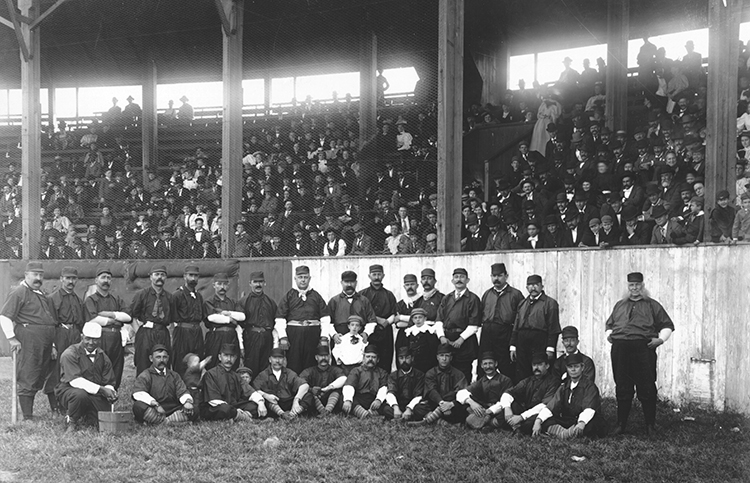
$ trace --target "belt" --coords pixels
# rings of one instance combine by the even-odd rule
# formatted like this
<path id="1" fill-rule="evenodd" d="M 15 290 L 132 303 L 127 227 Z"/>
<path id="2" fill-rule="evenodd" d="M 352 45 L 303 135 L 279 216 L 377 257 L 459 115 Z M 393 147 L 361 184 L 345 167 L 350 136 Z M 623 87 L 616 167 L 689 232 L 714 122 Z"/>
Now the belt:
<path id="1" fill-rule="evenodd" d="M 76 329 L 78 328 L 76 324 L 67 324 L 61 323 L 56 326 L 59 328 L 63 328 L 67 330 Z"/>
<path id="2" fill-rule="evenodd" d="M 248 331 L 249 330 L 253 332 L 262 333 L 273 329 L 267 329 L 263 327 L 259 327 L 253 326 L 252 327 L 248 327 Z"/>
<path id="3" fill-rule="evenodd" d="M 319 320 L 308 320 L 298 321 L 292 320 L 287 322 L 288 327 L 289 326 L 301 326 L 305 327 L 312 326 L 320 326 L 320 323 L 321 324 Z"/>
<path id="4" fill-rule="evenodd" d="M 235 331 L 235 327 L 233 326 L 222 326 L 220 327 L 215 327 L 211 330 L 216 331 L 227 332 L 231 331 Z"/>
<path id="5" fill-rule="evenodd" d="M 460 328 L 451 328 L 447 329 L 444 329 L 444 332 L 449 333 L 460 333 L 464 331 L 466 329 Z"/>
<path id="6" fill-rule="evenodd" d="M 120 331 L 121 327 L 117 326 L 103 326 L 102 329 L 103 331 L 118 332 Z"/>
<path id="7" fill-rule="evenodd" d="M 183 328 L 199 328 L 200 326 L 200 322 L 179 322 L 178 324 L 177 322 L 177 326 Z"/>
<path id="8" fill-rule="evenodd" d="M 158 328 L 166 328 L 166 324 L 165 324 L 158 322 L 151 321 L 147 321 L 140 327 L 143 328 L 149 329 Z"/>

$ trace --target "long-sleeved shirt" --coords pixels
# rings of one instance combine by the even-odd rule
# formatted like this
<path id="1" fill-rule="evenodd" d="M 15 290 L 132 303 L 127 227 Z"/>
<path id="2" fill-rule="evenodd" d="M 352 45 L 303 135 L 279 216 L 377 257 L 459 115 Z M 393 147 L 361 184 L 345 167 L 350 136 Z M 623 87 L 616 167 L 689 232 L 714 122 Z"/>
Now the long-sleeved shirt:
<path id="1" fill-rule="evenodd" d="M 323 388 L 335 382 L 339 382 L 342 388 L 346 380 L 346 376 L 342 368 L 338 366 L 329 366 L 327 370 L 321 370 L 317 365 L 307 368 L 301 372 L 300 377 L 308 383 L 312 389 L 312 387 L 318 387 Z"/>
<path id="2" fill-rule="evenodd" d="M 436 366 L 425 373 L 425 390 L 424 394 L 425 398 L 435 405 L 439 404 L 440 401 L 455 401 L 457 392 L 467 387 L 466 379 L 463 373 L 452 366 L 442 368 Z"/>
<path id="3" fill-rule="evenodd" d="M 293 400 L 298 391 L 302 386 L 307 384 L 307 382 L 290 369 L 282 368 L 278 377 L 274 373 L 272 368 L 269 366 L 259 373 L 253 382 L 253 386 L 259 391 L 274 395 L 278 397 L 280 401 L 286 401 Z"/>
<path id="4" fill-rule="evenodd" d="M 559 320 L 559 307 L 557 301 L 546 295 L 543 291 L 536 299 L 529 296 L 519 305 L 518 314 L 515 321 L 511 338 L 511 347 L 516 345 L 519 330 L 540 330 L 547 333 L 547 350 L 553 352 L 557 344 L 558 337 L 561 332 Z"/>
<path id="5" fill-rule="evenodd" d="M 540 411 L 538 419 L 544 421 L 551 417 L 573 418 L 577 418 L 578 422 L 582 422 L 587 425 L 595 415 L 596 411 L 599 411 L 601 406 L 601 400 L 599 391 L 596 385 L 584 379 L 580 379 L 576 382 L 568 380 L 558 387 L 553 397 L 547 404 L 545 408 Z"/>
<path id="6" fill-rule="evenodd" d="M 137 319 L 145 324 L 150 323 L 158 325 L 168 326 L 173 322 L 174 306 L 174 302 L 173 295 L 165 290 L 162 290 L 161 297 L 162 311 L 157 311 L 157 315 L 153 315 L 157 299 L 157 294 L 153 287 L 141 289 L 134 297 L 131 303 L 130 314 L 133 319 Z"/>
<path id="7" fill-rule="evenodd" d="M 482 304 L 482 324 L 495 323 L 506 329 L 508 340 L 512 332 L 512 327 L 516 319 L 519 305 L 524 299 L 522 292 L 507 284 L 498 292 L 494 287 L 487 290 L 483 295 L 481 300 Z"/>
<path id="8" fill-rule="evenodd" d="M 358 293 L 368 299 L 372 305 L 372 309 L 376 317 L 393 320 L 396 314 L 397 301 L 393 293 L 381 286 L 380 289 L 369 286 Z"/>
<path id="9" fill-rule="evenodd" d="M 736 212 L 732 226 L 732 239 L 738 239 L 740 238 L 745 239 L 750 239 L 750 210 L 740 209 Z"/>
<path id="10" fill-rule="evenodd" d="M 674 329 L 674 325 L 671 319 L 659 302 L 650 298 L 643 297 L 638 300 L 633 300 L 629 298 L 620 300 L 616 303 L 612 313 L 606 322 L 606 330 L 611 331 L 611 339 L 616 340 L 647 340 L 659 336 L 664 329 L 669 329 L 670 334 Z"/>
<path id="11" fill-rule="evenodd" d="M 328 308 L 331 318 L 331 323 L 332 329 L 330 334 L 322 334 L 331 337 L 337 333 L 342 335 L 348 333 L 348 317 L 351 315 L 357 315 L 362 317 L 364 325 L 364 332 L 369 335 L 373 332 L 377 322 L 375 313 L 369 299 L 359 293 L 354 293 L 350 298 L 343 292 L 329 299 Z"/>
<path id="12" fill-rule="evenodd" d="M 563 380 L 567 378 L 567 366 L 566 362 L 569 354 L 566 353 L 558 357 L 550 369 L 550 372 L 559 380 Z M 575 351 L 582 356 L 584 362 L 583 365 L 583 369 L 582 378 L 586 379 L 595 384 L 596 369 L 593 360 L 579 351 Z"/>
<path id="13" fill-rule="evenodd" d="M 101 386 L 114 389 L 115 377 L 111 362 L 102 349 L 97 348 L 90 355 L 86 350 L 81 342 L 67 348 L 60 357 L 60 383 L 84 390 L 90 394 L 97 394 Z"/>
<path id="14" fill-rule="evenodd" d="M 80 297 L 74 292 L 67 292 L 64 288 L 59 288 L 48 297 L 50 301 L 53 315 L 58 324 L 63 324 L 67 326 L 75 326 L 81 329 L 86 320 L 84 320 L 84 312 L 83 303 Z"/>
<path id="15" fill-rule="evenodd" d="M 354 395 L 358 393 L 375 395 L 377 400 L 384 401 L 387 394 L 388 386 L 388 373 L 383 369 L 377 366 L 372 369 L 369 369 L 362 366 L 358 366 L 351 371 L 348 376 L 342 391 L 344 401 L 351 401 Z"/>
<path id="16" fill-rule="evenodd" d="M 233 371 L 227 371 L 222 365 L 218 365 L 205 373 L 203 380 L 203 400 L 214 406 L 225 404 L 233 405 L 243 401 L 251 400 L 257 403 L 262 401 L 262 396 L 250 385 L 244 383 L 240 375 Z"/>
<path id="17" fill-rule="evenodd" d="M 325 302 L 318 292 L 313 289 L 306 290 L 303 296 L 298 289 L 291 289 L 282 298 L 279 302 L 276 314 L 275 327 L 280 338 L 286 338 L 286 324 L 290 321 L 295 321 L 316 320 L 321 322 L 321 333 L 330 333 L 330 318 L 327 304 Z"/>
<path id="18" fill-rule="evenodd" d="M 407 373 L 399 369 L 391 373 L 388 377 L 388 392 L 386 396 L 386 403 L 392 406 L 397 405 L 401 407 L 405 406 L 413 410 L 423 397 L 425 384 L 424 385 L 425 374 L 421 371 L 412 367 Z"/>
<path id="19" fill-rule="evenodd" d="M 160 372 L 152 366 L 148 369 L 141 372 L 136 378 L 133 388 L 133 392 L 132 396 L 134 400 L 150 405 L 155 401 L 167 408 L 171 408 L 187 402 L 193 402 L 192 398 L 184 382 L 177 373 L 167 368 Z"/>
<path id="20" fill-rule="evenodd" d="M 553 374 L 548 372 L 543 377 L 531 376 L 524 379 L 503 394 L 500 399 L 500 403 L 503 408 L 511 407 L 512 402 L 516 402 L 522 411 L 521 415 L 524 419 L 528 419 L 538 414 L 552 398 L 560 385 L 560 380 Z"/>
<path id="21" fill-rule="evenodd" d="M 192 292 L 185 286 L 181 286 L 174 292 L 174 306 L 175 308 L 174 321 L 180 323 L 184 322 L 199 323 L 206 318 L 205 308 L 202 296 L 198 291 Z"/>
<path id="22" fill-rule="evenodd" d="M 245 315 L 245 320 L 240 322 L 240 326 L 244 328 L 263 328 L 267 330 L 273 330 L 275 317 L 277 312 L 277 304 L 265 293 L 258 295 L 251 293 L 242 298 L 239 304 L 239 309 L 243 311 Z"/>
<path id="23" fill-rule="evenodd" d="M 204 323 L 208 330 L 219 327 L 236 327 L 239 318 L 245 319 L 245 314 L 235 301 L 228 297 L 221 298 L 216 294 L 209 299 L 204 301 L 204 312 L 206 316 Z M 222 322 L 226 319 L 226 323 L 221 323 L 214 317 L 224 311 L 237 312 L 232 318 L 222 319 Z"/>
<path id="24" fill-rule="evenodd" d="M 513 387 L 511 379 L 504 375 L 496 371 L 491 378 L 484 374 L 478 379 L 466 388 L 459 391 L 456 395 L 456 400 L 465 405 L 470 398 L 484 407 L 489 409 L 496 415 L 501 409 L 500 399 L 503 394 Z"/>
<path id="25" fill-rule="evenodd" d="M 454 292 L 449 293 L 444 296 L 438 310 L 435 329 L 437 337 L 443 337 L 446 333 L 455 332 L 460 332 L 460 337 L 465 340 L 475 334 L 478 330 L 481 323 L 481 302 L 478 296 L 467 289 L 464 289 L 457 300 Z"/>
<path id="26" fill-rule="evenodd" d="M 55 326 L 57 322 L 54 317 L 50 302 L 43 292 L 31 288 L 23 281 L 18 287 L 13 290 L 0 311 L 0 314 L 16 324 L 45 325 Z M 2 329 L 8 339 L 14 337 L 14 328 L 12 324 L 3 323 Z"/>
<path id="27" fill-rule="evenodd" d="M 125 304 L 120 297 L 110 293 L 103 295 L 97 291 L 85 298 L 84 305 L 84 313 L 86 321 L 90 321 L 96 317 L 97 317 L 100 312 L 105 311 L 120 312 L 124 311 Z M 117 322 L 109 325 L 113 326 L 117 326 L 121 325 L 121 322 Z"/>

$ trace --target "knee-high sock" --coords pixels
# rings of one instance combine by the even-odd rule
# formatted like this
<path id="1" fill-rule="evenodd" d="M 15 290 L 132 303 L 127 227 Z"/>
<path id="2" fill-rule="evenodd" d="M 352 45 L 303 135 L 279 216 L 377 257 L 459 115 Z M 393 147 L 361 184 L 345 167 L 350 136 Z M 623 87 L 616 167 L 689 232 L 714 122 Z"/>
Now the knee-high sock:
<path id="1" fill-rule="evenodd" d="M 329 397 L 326 405 L 325 408 L 328 412 L 333 412 L 339 400 L 340 396 L 341 395 L 337 392 L 333 392 Z"/>
<path id="2" fill-rule="evenodd" d="M 440 419 L 443 414 L 442 410 L 440 408 L 436 408 L 436 409 L 429 413 L 425 416 L 424 420 L 426 424 L 431 424 L 435 422 Z"/>
<path id="3" fill-rule="evenodd" d="M 353 412 L 355 416 L 361 419 L 365 418 L 369 416 L 369 411 L 365 409 L 360 405 L 356 405 L 354 408 Z"/>

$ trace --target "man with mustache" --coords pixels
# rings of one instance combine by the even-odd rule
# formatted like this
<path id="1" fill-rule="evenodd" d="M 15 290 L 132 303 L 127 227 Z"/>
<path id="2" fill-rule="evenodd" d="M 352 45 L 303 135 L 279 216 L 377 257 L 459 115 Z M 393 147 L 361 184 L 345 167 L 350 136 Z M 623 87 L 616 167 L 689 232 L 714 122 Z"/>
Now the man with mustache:
<path id="1" fill-rule="evenodd" d="M 407 338 L 405 330 L 412 325 L 411 318 L 411 314 L 415 303 L 419 297 L 417 292 L 418 284 L 416 275 L 412 274 L 408 274 L 404 276 L 404 282 L 403 286 L 406 293 L 406 298 L 397 303 L 397 312 L 395 325 L 398 330 L 395 342 L 395 347 L 397 351 L 401 347 L 407 347 Z"/>
<path id="2" fill-rule="evenodd" d="M 242 328 L 242 338 L 244 350 L 244 366 L 252 370 L 254 374 L 258 374 L 268 366 L 270 354 L 274 343 L 273 337 L 274 321 L 277 310 L 277 304 L 264 292 L 266 284 L 263 271 L 255 271 L 250 274 L 250 292 L 238 303 L 238 308 L 243 311 L 243 318 L 237 320 Z"/>
<path id="3" fill-rule="evenodd" d="M 328 309 L 331 316 L 331 322 L 328 334 L 323 332 L 323 336 L 329 336 L 335 345 L 341 343 L 341 337 L 345 334 L 349 332 L 348 325 L 348 318 L 352 315 L 356 315 L 362 318 L 363 326 L 372 328 L 376 325 L 377 321 L 374 311 L 369 299 L 356 291 L 357 285 L 357 274 L 352 271 L 344 271 L 341 275 L 341 282 L 342 292 L 329 300 L 328 305 Z M 364 344 L 367 344 L 367 333 L 362 332 Z"/>
<path id="4" fill-rule="evenodd" d="M 221 420 L 248 421 L 254 418 L 264 418 L 267 414 L 267 409 L 262 395 L 250 385 L 243 381 L 242 377 L 232 369 L 237 359 L 237 347 L 230 344 L 224 344 L 219 353 L 219 364 L 204 374 L 203 379 L 203 400 L 200 406 L 201 419 L 210 421 Z"/>
<path id="5" fill-rule="evenodd" d="M 362 364 L 351 371 L 342 389 L 343 401 L 342 409 L 345 414 L 351 414 L 361 419 L 377 415 L 382 404 L 386 397 L 388 389 L 388 373 L 378 365 L 378 348 L 370 343 L 366 348 Z"/>
<path id="6" fill-rule="evenodd" d="M 532 375 L 521 381 L 502 395 L 499 403 L 503 407 L 505 423 L 497 419 L 492 421 L 493 426 L 500 427 L 509 427 L 514 431 L 522 434 L 531 435 L 536 416 L 552 398 L 560 383 L 560 379 L 549 371 L 550 367 L 546 354 L 537 353 L 532 356 Z"/>
<path id="7" fill-rule="evenodd" d="M 377 347 L 378 353 L 378 365 L 385 370 L 386 374 L 390 373 L 394 354 L 394 340 L 392 326 L 396 317 L 396 299 L 392 292 L 383 287 L 384 272 L 382 265 L 372 265 L 369 270 L 370 286 L 358 293 L 370 301 L 376 320 L 376 324 L 366 323 L 365 332 L 369 336 L 369 341 Z"/>
<path id="8" fill-rule="evenodd" d="M 173 295 L 163 288 L 167 277 L 167 270 L 165 265 L 153 265 L 150 271 L 150 286 L 137 292 L 131 303 L 130 313 L 139 326 L 135 336 L 135 352 L 134 359 L 137 375 L 149 368 L 151 364 L 150 358 L 151 348 L 157 344 L 164 345 L 170 353 L 172 347 L 168 328 L 173 321 L 174 311 Z M 168 360 L 167 367 L 172 366 L 172 361 Z"/>
<path id="9" fill-rule="evenodd" d="M 317 364 L 304 370 L 300 375 L 309 385 L 314 405 L 319 417 L 324 417 L 333 413 L 341 399 L 341 389 L 344 385 L 347 378 L 342 368 L 331 364 L 331 357 L 329 347 L 324 345 L 319 345 L 315 357 Z"/>
<path id="10" fill-rule="evenodd" d="M 491 280 L 493 286 L 484 293 L 481 300 L 482 304 L 482 326 L 479 352 L 493 352 L 497 358 L 499 372 L 512 379 L 516 376 L 514 367 L 509 354 L 510 340 L 519 305 L 524 298 L 521 292 L 508 284 L 508 273 L 504 263 L 496 263 L 491 266 Z"/>
<path id="11" fill-rule="evenodd" d="M 500 413 L 502 409 L 500 402 L 502 394 L 513 386 L 510 378 L 498 372 L 496 357 L 493 352 L 484 352 L 481 356 L 480 364 L 483 372 L 482 376 L 466 388 L 459 391 L 456 395 L 456 401 L 467 406 L 468 415 L 466 419 L 466 425 L 472 429 L 481 429 L 494 420 L 502 417 Z"/>
<path id="12" fill-rule="evenodd" d="M 43 388 L 55 338 L 56 322 L 50 301 L 41 290 L 44 274 L 43 265 L 38 262 L 28 262 L 24 274 L 24 280 L 9 295 L 0 312 L 0 325 L 10 345 L 10 350 L 19 352 L 16 374 L 17 378 L 18 401 L 24 420 L 31 420 L 33 416 L 33 404 L 36 393 Z"/>
<path id="13" fill-rule="evenodd" d="M 205 341 L 205 357 L 211 357 L 206 368 L 210 369 L 218 363 L 218 354 L 223 343 L 239 346 L 237 331 L 238 323 L 244 322 L 246 316 L 237 303 L 226 295 L 230 282 L 228 276 L 224 273 L 216 273 L 213 278 L 214 297 L 205 301 L 205 311 L 206 315 L 205 325 L 208 330 Z M 260 271 L 260 277 L 255 276 L 255 273 L 251 274 L 251 284 L 253 277 L 263 279 L 263 275 Z M 240 365 L 238 360 L 234 369 Z"/>
<path id="14" fill-rule="evenodd" d="M 565 351 L 553 364 L 551 370 L 552 374 L 559 380 L 563 380 L 567 377 L 566 362 L 567 358 L 573 354 L 581 354 L 584 361 L 583 373 L 582 377 L 593 383 L 595 382 L 596 370 L 593 360 L 589 357 L 583 354 L 578 350 L 579 340 L 579 336 L 578 329 L 573 326 L 567 326 L 562 329 L 561 335 L 562 341 Z"/>
<path id="15" fill-rule="evenodd" d="M 110 292 L 112 274 L 109 267 L 102 267 L 97 270 L 95 281 L 96 291 L 84 299 L 84 315 L 85 320 L 99 324 L 102 328 L 100 346 L 111 362 L 115 377 L 114 386 L 115 391 L 120 387 L 124 365 L 124 349 L 122 344 L 121 329 L 124 323 L 131 323 L 131 317 L 125 310 L 125 305 L 122 299 Z"/>
<path id="16" fill-rule="evenodd" d="M 50 363 L 48 376 L 45 382 L 44 392 L 47 394 L 51 410 L 54 414 L 58 409 L 58 403 L 54 391 L 59 379 L 60 368 L 59 363 L 59 356 L 70 346 L 78 343 L 81 339 L 81 329 L 84 323 L 83 302 L 74 290 L 78 280 L 78 273 L 76 269 L 71 267 L 62 267 L 60 281 L 60 287 L 48 296 L 51 306 L 53 315 L 58 324 L 55 330 L 55 335 L 53 351 L 53 358 Z"/>
<path id="17" fill-rule="evenodd" d="M 293 419 L 306 412 L 313 403 L 312 396 L 308 394 L 309 384 L 296 373 L 285 367 L 286 359 L 284 351 L 278 347 L 271 350 L 269 361 L 269 366 L 258 374 L 252 384 L 265 400 L 269 411 L 269 415 L 287 420 Z"/>
<path id="18" fill-rule="evenodd" d="M 150 425 L 156 425 L 164 423 L 170 424 L 194 421 L 198 415 L 193 406 L 194 402 L 183 380 L 176 372 L 169 369 L 169 350 L 165 345 L 157 344 L 152 347 L 150 357 L 152 363 L 151 367 L 138 375 L 134 383 L 132 397 L 134 401 L 132 410 L 136 421 L 140 423 L 144 422 Z"/>
<path id="19" fill-rule="evenodd" d="M 386 404 L 381 407 L 381 412 L 387 420 L 394 420 L 410 421 L 415 420 L 414 409 L 422 400 L 424 389 L 424 373 L 413 367 L 413 357 L 411 349 L 407 347 L 402 347 L 397 350 L 398 368 L 388 376 L 388 392 L 385 400 Z"/>
<path id="20" fill-rule="evenodd" d="M 519 304 L 518 311 L 511 336 L 509 351 L 511 360 L 516 362 L 516 380 L 522 380 L 531 375 L 531 359 L 534 353 L 546 353 L 550 362 L 555 355 L 557 340 L 561 331 L 559 321 L 559 307 L 557 301 L 545 294 L 541 276 L 535 274 L 527 277 L 527 290 L 530 295 Z"/>
<path id="21" fill-rule="evenodd" d="M 203 334 L 200 324 L 206 317 L 205 308 L 202 296 L 196 289 L 200 275 L 199 268 L 193 264 L 185 267 L 183 276 L 185 283 L 175 291 L 174 298 L 175 316 L 174 320 L 176 324 L 173 335 L 174 369 L 179 374 L 184 374 L 186 366 L 182 359 L 189 353 L 204 354 L 204 341 Z"/>
<path id="22" fill-rule="evenodd" d="M 407 423 L 416 426 L 436 423 L 440 420 L 444 424 L 453 424 L 464 422 L 467 416 L 466 406 L 457 403 L 456 396 L 459 391 L 467 387 L 466 377 L 463 372 L 452 366 L 453 354 L 453 347 L 449 344 L 441 344 L 437 351 L 437 365 L 425 373 L 425 385 L 424 398 L 414 409 L 415 421 Z"/>

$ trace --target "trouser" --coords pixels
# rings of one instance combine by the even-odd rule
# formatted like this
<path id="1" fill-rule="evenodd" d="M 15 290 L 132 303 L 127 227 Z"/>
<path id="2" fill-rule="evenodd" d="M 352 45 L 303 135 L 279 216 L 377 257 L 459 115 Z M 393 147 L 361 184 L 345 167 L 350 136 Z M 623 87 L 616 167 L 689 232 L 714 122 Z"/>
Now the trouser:
<path id="1" fill-rule="evenodd" d="M 231 344 L 239 348 L 239 340 L 235 329 L 233 326 L 231 329 L 227 328 L 213 329 L 206 334 L 205 341 L 205 354 L 202 354 L 204 358 L 211 356 L 211 360 L 207 363 L 206 367 L 207 371 L 218 364 L 218 356 L 223 344 Z M 240 358 L 238 357 L 232 367 L 232 371 L 236 371 L 240 363 Z M 245 350 L 247 355 L 247 345 L 245 345 Z M 257 374 L 255 371 L 253 374 Z"/>
<path id="2" fill-rule="evenodd" d="M 385 419 L 388 420 L 394 419 L 394 411 L 393 407 L 385 403 L 380 407 L 380 413 L 385 416 Z M 398 406 L 402 413 L 407 410 L 407 406 L 411 399 L 407 400 L 403 400 L 397 399 Z M 416 417 L 413 409 L 412 414 L 410 421 L 417 421 L 423 419 L 420 417 Z"/>
<path id="3" fill-rule="evenodd" d="M 148 328 L 141 326 L 136 333 L 134 345 L 135 349 L 134 360 L 136 368 L 136 376 L 151 366 L 150 356 L 152 347 L 157 344 L 164 344 L 170 351 L 170 358 L 168 366 L 172 366 L 174 360 L 172 356 L 170 337 L 168 329 L 164 326 L 155 324 L 153 328 Z"/>
<path id="4" fill-rule="evenodd" d="M 57 353 L 57 358 L 50 361 L 48 368 L 48 373 L 44 387 L 44 393 L 50 395 L 54 395 L 55 388 L 59 382 L 60 378 L 60 369 L 59 360 L 65 350 L 70 346 L 81 342 L 81 333 L 77 326 L 71 325 L 67 328 L 61 325 L 55 328 L 55 346 Z"/>
<path id="5" fill-rule="evenodd" d="M 74 388 L 66 384 L 59 384 L 55 393 L 62 408 L 66 409 L 66 413 L 72 420 L 80 420 L 87 417 L 91 417 L 98 421 L 98 411 L 109 411 L 111 408 L 111 403 L 104 397 L 100 395 L 91 395 L 82 389 Z"/>
<path id="6" fill-rule="evenodd" d="M 627 422 L 632 404 L 632 400 L 637 390 L 637 396 L 643 408 L 645 422 L 647 426 L 651 426 L 655 423 L 657 395 L 656 383 L 657 355 L 655 350 L 648 348 L 648 340 L 614 340 L 612 345 L 611 356 L 614 380 L 616 385 L 616 396 L 618 407 L 618 424 L 624 428 Z"/>
<path id="7" fill-rule="evenodd" d="M 452 366 L 462 372 L 466 378 L 467 384 L 470 384 L 472 380 L 472 365 L 477 357 L 478 344 L 476 336 L 473 335 L 464 341 L 460 348 L 457 349 L 453 348 L 453 357 Z M 452 342 L 456 340 L 460 337 L 460 332 L 455 331 L 445 333 L 446 338 Z"/>
<path id="8" fill-rule="evenodd" d="M 520 425 L 517 431 L 522 434 L 531 435 L 533 431 L 533 426 L 536 419 L 536 415 L 523 421 Z M 511 409 L 514 415 L 520 415 L 532 406 L 526 407 L 522 406 L 515 400 L 511 405 Z M 500 416 L 504 421 L 504 415 L 501 411 Z M 501 426 L 501 427 L 510 429 L 505 422 L 505 426 Z"/>
<path id="9" fill-rule="evenodd" d="M 178 325 L 174 330 L 173 339 L 173 368 L 178 374 L 183 375 L 187 367 L 183 360 L 187 354 L 192 353 L 200 357 L 204 354 L 204 342 L 202 330 L 199 324 L 195 324 L 191 327 L 186 327 Z"/>
<path id="10" fill-rule="evenodd" d="M 364 409 L 369 410 L 372 404 L 376 398 L 376 394 L 366 393 L 356 393 L 353 398 L 352 407 L 354 408 L 358 405 Z"/>
<path id="11" fill-rule="evenodd" d="M 391 372 L 394 353 L 394 338 L 393 331 L 391 326 L 384 327 L 378 324 L 373 332 L 368 339 L 368 344 L 373 343 L 377 348 L 379 360 L 377 365 L 389 373 Z"/>
<path id="12" fill-rule="evenodd" d="M 516 377 L 513 382 L 520 381 L 533 375 L 531 361 L 534 354 L 546 354 L 547 340 L 547 332 L 540 330 L 519 330 L 516 345 Z M 551 365 L 554 361 L 548 361 Z"/>
<path id="13" fill-rule="evenodd" d="M 143 423 L 146 412 L 150 407 L 150 406 L 140 401 L 134 401 L 132 409 L 134 415 L 134 419 L 139 423 Z M 183 410 L 183 405 L 178 403 L 176 404 L 163 404 L 161 405 L 165 412 L 164 416 L 168 417 L 174 413 Z M 190 416 L 185 415 L 188 420 L 193 421 L 197 420 L 198 416 L 198 411 L 194 410 Z M 150 420 L 149 423 L 154 424 Z"/>
<path id="14" fill-rule="evenodd" d="M 465 406 L 453 400 L 454 405 L 449 414 L 442 413 L 441 418 L 452 424 L 464 423 L 468 414 Z M 419 421 L 439 407 L 438 406 L 430 401 L 422 400 L 415 408 L 413 412 L 415 421 Z"/>
<path id="15" fill-rule="evenodd" d="M 116 391 L 119 387 L 121 382 L 124 366 L 124 348 L 122 342 L 121 330 L 120 327 L 102 327 L 102 333 L 100 347 L 110 359 L 115 377 L 115 382 L 114 387 Z"/>
<path id="16" fill-rule="evenodd" d="M 35 394 L 43 388 L 49 369 L 53 343 L 55 339 L 56 329 L 54 325 L 28 325 L 16 324 L 15 329 L 15 337 L 21 344 L 21 350 L 19 354 L 16 370 L 17 380 L 17 393 L 20 398 L 27 397 L 34 398 Z M 24 416 L 32 416 L 30 411 L 27 415 L 24 408 Z"/>
<path id="17" fill-rule="evenodd" d="M 250 413 L 251 413 L 253 418 L 257 418 L 258 414 L 257 409 L 258 407 L 256 403 L 251 401 L 240 401 L 233 404 L 224 403 L 214 407 L 207 402 L 202 403 L 200 409 L 200 414 L 201 418 L 208 421 L 227 420 L 233 420 L 237 415 L 237 409 L 241 409 Z"/>
<path id="18" fill-rule="evenodd" d="M 312 398 L 312 404 L 309 409 L 315 408 L 318 413 L 320 413 L 318 406 L 325 408 L 330 405 L 329 412 L 333 412 L 337 408 L 341 406 L 342 402 L 342 398 L 341 389 L 329 391 L 325 393 L 321 392 L 313 396 L 310 391 L 308 393 Z"/>
<path id="19" fill-rule="evenodd" d="M 509 352 L 510 340 L 512 325 L 506 325 L 495 323 L 486 323 L 482 325 L 479 352 L 481 354 L 487 351 L 493 352 L 496 356 L 498 365 L 497 369 L 501 373 L 515 381 L 516 371 L 515 364 L 511 361 Z M 478 365 L 477 374 L 480 378 L 483 372 Z"/>
<path id="20" fill-rule="evenodd" d="M 290 349 L 287 352 L 287 367 L 298 374 L 307 368 L 316 365 L 315 356 L 321 335 L 321 326 L 293 326 L 287 325 L 287 335 Z"/>
<path id="21" fill-rule="evenodd" d="M 244 359 L 244 366 L 250 368 L 255 376 L 268 367 L 270 352 L 273 347 L 273 335 L 272 330 L 267 330 L 260 332 L 253 330 L 249 328 L 245 328 L 243 332 L 243 341 L 245 354 Z"/>
<path id="22" fill-rule="evenodd" d="M 309 411 L 311 407 L 314 408 L 315 406 L 312 394 L 308 392 L 300 401 L 300 406 L 302 410 L 301 414 Z M 275 404 L 281 411 L 286 412 L 292 411 L 294 398 L 288 398 L 290 399 L 280 400 Z M 282 415 L 275 411 L 274 405 L 266 404 L 269 406 L 268 415 L 269 417 L 277 418 Z"/>
<path id="23" fill-rule="evenodd" d="M 583 436 L 594 437 L 602 437 L 606 435 L 607 431 L 606 424 L 598 411 L 585 427 L 583 431 Z M 552 425 L 558 425 L 566 429 L 567 429 L 577 424 L 578 420 L 578 415 L 564 415 L 566 416 L 551 417 L 542 423 L 542 433 L 546 432 Z"/>

